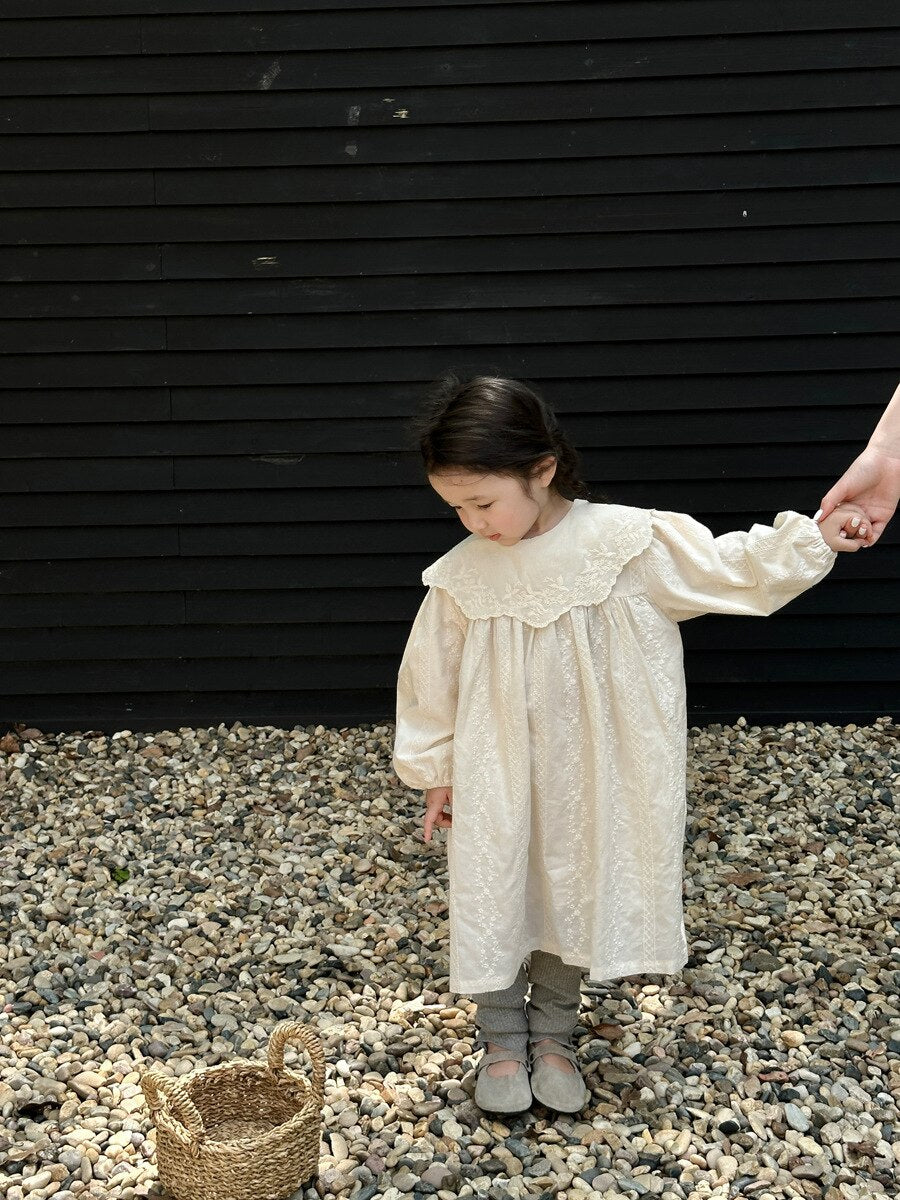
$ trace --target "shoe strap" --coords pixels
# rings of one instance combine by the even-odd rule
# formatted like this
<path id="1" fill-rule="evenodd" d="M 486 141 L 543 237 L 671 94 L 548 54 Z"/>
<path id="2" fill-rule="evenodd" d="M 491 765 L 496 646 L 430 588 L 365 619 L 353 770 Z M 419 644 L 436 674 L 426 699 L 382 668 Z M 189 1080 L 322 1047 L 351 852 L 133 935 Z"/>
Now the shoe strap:
<path id="1" fill-rule="evenodd" d="M 529 1054 L 532 1066 L 537 1059 L 548 1054 L 557 1054 L 572 1062 L 577 1068 L 578 1062 L 576 1051 L 569 1045 L 554 1040 L 550 1044 L 539 1046 L 534 1042 L 529 1043 Z M 537 1039 L 542 1041 L 545 1039 Z"/>
<path id="2" fill-rule="evenodd" d="M 528 1063 L 525 1054 L 506 1050 L 496 1052 L 485 1053 L 478 1064 L 477 1070 L 479 1071 L 483 1068 L 496 1062 L 505 1061 L 516 1061 L 527 1067 Z"/>

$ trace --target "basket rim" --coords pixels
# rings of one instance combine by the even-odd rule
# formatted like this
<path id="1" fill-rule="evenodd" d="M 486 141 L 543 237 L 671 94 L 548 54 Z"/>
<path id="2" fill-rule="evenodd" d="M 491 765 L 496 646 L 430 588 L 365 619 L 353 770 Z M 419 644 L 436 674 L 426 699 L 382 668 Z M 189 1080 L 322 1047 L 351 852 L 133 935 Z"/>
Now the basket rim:
<path id="1" fill-rule="evenodd" d="M 256 1073 L 266 1073 L 276 1079 L 281 1077 L 272 1072 L 266 1060 L 239 1058 L 234 1058 L 227 1061 L 210 1066 L 199 1066 L 182 1076 L 175 1077 L 179 1083 L 185 1086 L 205 1076 L 222 1075 L 232 1072 L 245 1071 L 249 1069 Z M 289 1074 L 284 1077 L 289 1080 L 305 1077 Z"/>
<path id="2" fill-rule="evenodd" d="M 233 1059 L 208 1067 L 198 1067 L 177 1079 L 195 1104 L 197 1099 L 191 1092 L 191 1085 L 211 1076 L 224 1076 L 230 1074 L 245 1073 L 248 1069 L 255 1074 L 268 1076 L 274 1081 L 288 1082 L 307 1091 L 300 1107 L 286 1120 L 274 1125 L 266 1131 L 243 1138 L 234 1138 L 224 1141 L 211 1137 L 206 1130 L 199 1142 L 200 1146 L 212 1152 L 226 1150 L 232 1147 L 246 1149 L 258 1148 L 258 1143 L 286 1131 L 293 1132 L 291 1127 L 316 1124 L 320 1139 L 322 1120 L 321 1109 L 325 1098 L 318 1096 L 310 1080 L 300 1076 L 274 1074 L 266 1061 L 243 1059 Z M 165 1123 L 170 1115 L 161 1111 L 159 1115 Z M 174 1133 L 167 1129 L 170 1136 L 177 1137 Z"/>
<path id="3" fill-rule="evenodd" d="M 213 1138 L 206 1131 L 197 1143 L 199 1147 L 213 1153 L 225 1151 L 233 1148 L 248 1149 L 258 1148 L 256 1144 L 276 1136 L 281 1136 L 283 1132 L 294 1132 L 291 1127 L 295 1125 L 310 1124 L 310 1114 L 302 1109 L 286 1121 L 273 1126 L 267 1131 L 245 1137 L 237 1137 L 224 1141 Z M 315 1123 L 321 1141 L 321 1117 Z M 165 1132 L 172 1137 L 177 1136 L 166 1128 Z M 157 1142 L 160 1125 L 157 1122 Z"/>

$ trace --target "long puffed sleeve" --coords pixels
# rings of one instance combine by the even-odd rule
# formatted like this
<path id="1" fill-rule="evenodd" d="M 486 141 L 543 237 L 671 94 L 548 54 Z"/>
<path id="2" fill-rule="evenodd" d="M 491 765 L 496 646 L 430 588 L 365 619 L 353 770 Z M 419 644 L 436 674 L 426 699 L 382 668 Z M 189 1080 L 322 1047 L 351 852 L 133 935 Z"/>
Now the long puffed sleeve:
<path id="1" fill-rule="evenodd" d="M 467 621 L 450 594 L 442 588 L 430 587 L 415 618 L 400 666 L 397 687 L 396 731 L 392 764 L 397 775 L 409 787 L 422 790 L 442 786 L 452 786 L 452 754 L 458 690 L 458 677 Z"/>
<path id="2" fill-rule="evenodd" d="M 749 532 L 733 531 L 715 538 L 711 531 L 686 513 L 651 510 L 653 539 L 645 554 L 648 597 L 675 622 L 708 613 L 767 616 L 827 576 L 838 556 L 825 541 L 817 524 L 811 518 L 790 510 L 778 513 L 772 526 L 754 524 Z"/>

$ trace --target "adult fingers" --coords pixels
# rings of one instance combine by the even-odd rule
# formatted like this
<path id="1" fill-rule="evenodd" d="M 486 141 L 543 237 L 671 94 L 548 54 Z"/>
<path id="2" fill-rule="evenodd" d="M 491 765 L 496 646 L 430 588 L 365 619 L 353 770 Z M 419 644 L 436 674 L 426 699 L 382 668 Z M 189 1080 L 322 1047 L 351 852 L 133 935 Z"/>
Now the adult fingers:
<path id="1" fill-rule="evenodd" d="M 843 477 L 821 498 L 819 510 L 813 519 L 820 521 L 831 514 L 836 506 L 849 498 L 848 491 Z"/>

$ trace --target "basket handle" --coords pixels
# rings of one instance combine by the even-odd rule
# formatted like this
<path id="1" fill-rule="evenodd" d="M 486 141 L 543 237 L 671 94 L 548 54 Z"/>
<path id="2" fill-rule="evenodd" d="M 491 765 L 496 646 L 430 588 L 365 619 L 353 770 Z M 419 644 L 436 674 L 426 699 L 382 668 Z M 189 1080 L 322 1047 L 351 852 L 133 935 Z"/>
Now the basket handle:
<path id="1" fill-rule="evenodd" d="M 192 1148 L 204 1137 L 205 1129 L 201 1115 L 183 1086 L 179 1081 L 164 1074 L 159 1068 L 154 1066 L 143 1072 L 141 1083 L 153 1117 L 162 1109 L 174 1135 L 188 1147 Z"/>
<path id="2" fill-rule="evenodd" d="M 271 1072 L 308 1087 L 309 1081 L 284 1066 L 284 1051 L 287 1041 L 297 1041 L 303 1045 L 311 1061 L 313 1070 L 312 1089 L 321 1106 L 324 1096 L 325 1063 L 320 1040 L 314 1031 L 306 1025 L 296 1022 L 286 1020 L 278 1023 L 272 1031 L 268 1048 L 268 1067 Z"/>

